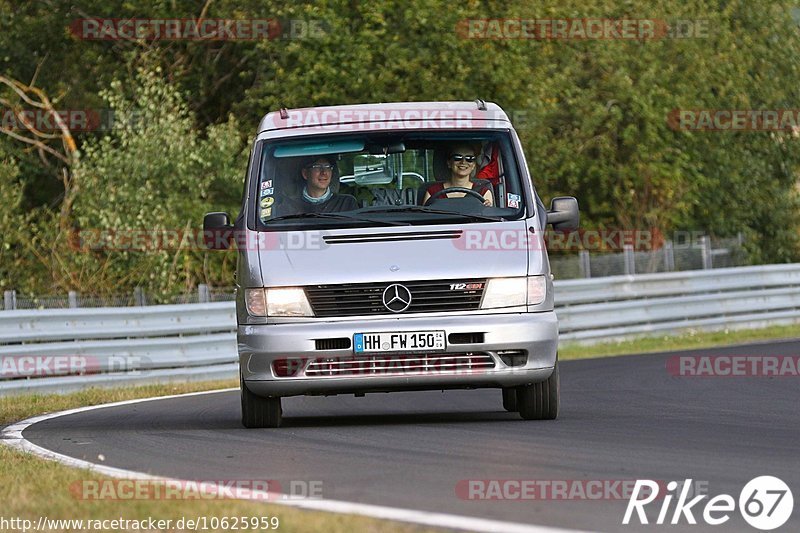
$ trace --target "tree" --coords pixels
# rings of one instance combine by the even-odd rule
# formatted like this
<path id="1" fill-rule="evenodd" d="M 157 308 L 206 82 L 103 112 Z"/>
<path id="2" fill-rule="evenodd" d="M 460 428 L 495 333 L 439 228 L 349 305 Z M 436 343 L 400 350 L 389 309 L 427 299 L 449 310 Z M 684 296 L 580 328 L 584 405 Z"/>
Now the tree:
<path id="1" fill-rule="evenodd" d="M 164 296 L 193 288 L 198 282 L 229 283 L 230 273 L 224 274 L 219 270 L 223 257 L 211 257 L 216 268 L 204 269 L 207 253 L 201 247 L 199 228 L 204 212 L 224 206 L 234 211 L 239 201 L 241 170 L 246 164 L 235 119 L 199 132 L 195 127 L 193 117 L 180 93 L 163 79 L 160 67 L 138 70 L 133 84 L 114 81 L 109 90 L 101 93 L 114 114 L 115 128 L 101 139 L 87 141 L 74 171 L 81 186 L 74 208 L 80 254 L 66 264 L 62 276 L 80 284 L 82 289 L 103 286 L 110 290 L 140 286 Z M 76 271 L 85 273 L 80 280 L 71 279 Z M 107 282 L 98 285 L 96 277 Z"/>
<path id="2" fill-rule="evenodd" d="M 65 239 L 64 219 L 81 228 L 160 229 L 196 225 L 205 210 L 235 209 L 244 167 L 241 139 L 251 136 L 262 114 L 280 108 L 384 101 L 469 100 L 479 97 L 497 102 L 509 112 L 522 141 L 534 181 L 543 198 L 569 193 L 580 198 L 583 227 L 707 231 L 720 236 L 746 233 L 754 262 L 787 261 L 800 259 L 797 180 L 800 139 L 789 132 L 693 132 L 673 129 L 666 119 L 674 109 L 796 109 L 800 34 L 791 14 L 793 2 L 695 0 L 689 4 L 666 0 L 645 4 L 607 0 L 548 0 L 534 4 L 524 0 L 472 0 L 458 4 L 437 0 L 394 0 L 368 4 L 345 0 L 323 0 L 307 5 L 248 0 L 123 2 L 112 8 L 100 0 L 27 2 L 0 0 L 0 69 L 5 77 L 44 92 L 56 108 L 111 110 L 123 127 L 110 131 L 71 132 L 83 158 L 71 177 L 78 186 L 65 195 L 63 165 L 45 165 L 31 144 L 11 143 L 16 178 L 5 194 L 15 197 L 21 188 L 20 212 L 29 214 L 36 246 L 22 247 L 47 265 L 58 288 L 128 287 L 142 282 L 163 292 L 190 287 L 199 279 L 226 280 L 216 257 L 203 268 L 204 255 L 162 253 L 150 263 L 141 255 L 52 253 Z M 470 39 L 460 30 L 469 19 L 676 19 L 705 22 L 707 34 L 690 38 L 580 40 Z M 77 18 L 94 17 L 280 19 L 283 31 L 273 39 L 256 41 L 80 40 L 68 27 Z M 8 83 L 0 88 L 7 107 L 17 107 L 19 96 Z M 126 113 L 141 120 L 126 127 Z"/>

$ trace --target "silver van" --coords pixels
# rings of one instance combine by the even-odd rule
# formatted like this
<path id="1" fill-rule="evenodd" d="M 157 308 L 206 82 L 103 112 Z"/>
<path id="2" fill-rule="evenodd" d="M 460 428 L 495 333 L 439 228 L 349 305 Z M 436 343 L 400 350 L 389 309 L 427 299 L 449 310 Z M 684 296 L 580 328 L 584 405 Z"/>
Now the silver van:
<path id="1" fill-rule="evenodd" d="M 468 102 L 392 103 L 283 110 L 267 114 L 262 120 L 252 148 L 240 215 L 233 225 L 226 213 L 208 213 L 203 224 L 212 248 L 224 248 L 234 241 L 238 249 L 237 286 L 238 345 L 243 425 L 247 427 L 279 427 L 282 420 L 281 397 L 297 395 L 363 394 L 373 392 L 485 388 L 502 388 L 502 406 L 526 419 L 556 419 L 559 406 L 558 327 L 553 305 L 553 286 L 543 234 L 548 223 L 557 231 L 578 227 L 578 202 L 572 197 L 554 198 L 548 212 L 533 187 L 519 139 L 506 114 L 497 105 L 480 100 Z"/>

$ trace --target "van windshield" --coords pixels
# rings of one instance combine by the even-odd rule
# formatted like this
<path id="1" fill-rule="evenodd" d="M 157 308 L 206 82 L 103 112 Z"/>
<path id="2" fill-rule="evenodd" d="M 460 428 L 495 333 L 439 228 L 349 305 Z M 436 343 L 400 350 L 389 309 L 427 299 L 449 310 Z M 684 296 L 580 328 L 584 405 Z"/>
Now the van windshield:
<path id="1" fill-rule="evenodd" d="M 337 227 L 465 223 L 510 220 L 523 216 L 526 194 L 508 133 L 495 131 L 480 132 L 472 131 L 467 135 L 436 133 L 368 134 L 306 137 L 289 141 L 267 142 L 263 145 L 255 203 L 257 228 L 263 231 Z"/>

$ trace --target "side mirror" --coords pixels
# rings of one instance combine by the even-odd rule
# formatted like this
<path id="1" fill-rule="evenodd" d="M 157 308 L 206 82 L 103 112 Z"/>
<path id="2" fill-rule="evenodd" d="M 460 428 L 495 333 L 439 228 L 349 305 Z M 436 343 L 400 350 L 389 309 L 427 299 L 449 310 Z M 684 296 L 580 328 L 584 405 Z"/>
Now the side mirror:
<path id="1" fill-rule="evenodd" d="M 214 212 L 205 214 L 203 222 L 203 236 L 205 245 L 208 249 L 215 250 L 221 250 L 228 249 L 234 236 L 234 229 L 230 222 L 230 218 L 228 214 L 224 212 Z"/>
<path id="2" fill-rule="evenodd" d="M 573 197 L 557 197 L 552 199 L 550 209 L 547 213 L 547 223 L 553 225 L 553 229 L 559 231 L 579 229 L 579 209 L 577 200 Z"/>

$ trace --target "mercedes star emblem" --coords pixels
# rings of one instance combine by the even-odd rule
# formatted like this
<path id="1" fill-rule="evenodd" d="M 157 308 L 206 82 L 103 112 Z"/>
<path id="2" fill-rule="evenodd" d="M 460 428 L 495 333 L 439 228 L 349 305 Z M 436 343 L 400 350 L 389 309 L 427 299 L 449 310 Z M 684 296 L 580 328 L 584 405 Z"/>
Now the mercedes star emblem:
<path id="1" fill-rule="evenodd" d="M 382 300 L 385 307 L 389 310 L 395 313 L 399 313 L 408 309 L 411 303 L 412 297 L 408 288 L 400 284 L 392 284 L 385 289 L 383 293 Z"/>

